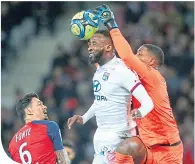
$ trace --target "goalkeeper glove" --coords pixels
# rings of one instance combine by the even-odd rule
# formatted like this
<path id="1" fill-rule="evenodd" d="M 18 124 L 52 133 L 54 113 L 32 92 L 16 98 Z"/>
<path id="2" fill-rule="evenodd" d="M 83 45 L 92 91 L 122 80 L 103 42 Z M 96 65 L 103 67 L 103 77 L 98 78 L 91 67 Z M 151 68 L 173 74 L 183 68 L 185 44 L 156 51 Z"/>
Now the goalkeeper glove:
<path id="1" fill-rule="evenodd" d="M 100 6 L 99 6 L 94 10 L 93 11 L 94 15 L 95 13 L 95 17 L 92 19 L 96 20 L 97 19 L 107 27 L 109 31 L 115 28 L 118 28 L 118 26 L 115 20 L 114 15 L 113 13 L 107 5 L 103 4 Z"/>

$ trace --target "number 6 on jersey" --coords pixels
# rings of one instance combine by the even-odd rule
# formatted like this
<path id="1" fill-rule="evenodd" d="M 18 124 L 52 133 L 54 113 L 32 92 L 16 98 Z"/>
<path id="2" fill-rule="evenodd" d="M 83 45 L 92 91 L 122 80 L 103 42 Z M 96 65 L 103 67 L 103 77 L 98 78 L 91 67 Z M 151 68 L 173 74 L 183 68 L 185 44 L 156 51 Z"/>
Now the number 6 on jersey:
<path id="1" fill-rule="evenodd" d="M 26 145 L 27 147 L 27 142 L 25 142 L 22 144 L 21 145 L 19 149 L 19 152 L 20 158 L 22 162 L 22 164 L 31 164 L 32 162 L 32 157 L 29 151 L 25 150 L 23 150 Z M 24 160 L 26 159 L 27 157 L 27 161 Z M 24 157 L 26 156 L 26 158 Z"/>

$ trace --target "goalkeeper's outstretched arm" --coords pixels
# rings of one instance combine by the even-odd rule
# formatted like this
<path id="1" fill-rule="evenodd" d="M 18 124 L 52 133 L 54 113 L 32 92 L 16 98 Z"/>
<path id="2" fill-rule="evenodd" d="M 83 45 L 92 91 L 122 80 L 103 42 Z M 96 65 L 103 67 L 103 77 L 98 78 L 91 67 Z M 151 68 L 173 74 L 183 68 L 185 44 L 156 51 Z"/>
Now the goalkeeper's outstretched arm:
<path id="1" fill-rule="evenodd" d="M 113 41 L 114 46 L 117 52 L 120 57 L 125 63 L 127 66 L 128 67 L 132 68 L 141 78 L 145 77 L 147 73 L 147 69 L 145 64 L 138 59 L 134 54 L 131 47 L 123 36 L 118 28 L 116 29 L 117 28 L 110 30 L 110 34 Z"/>

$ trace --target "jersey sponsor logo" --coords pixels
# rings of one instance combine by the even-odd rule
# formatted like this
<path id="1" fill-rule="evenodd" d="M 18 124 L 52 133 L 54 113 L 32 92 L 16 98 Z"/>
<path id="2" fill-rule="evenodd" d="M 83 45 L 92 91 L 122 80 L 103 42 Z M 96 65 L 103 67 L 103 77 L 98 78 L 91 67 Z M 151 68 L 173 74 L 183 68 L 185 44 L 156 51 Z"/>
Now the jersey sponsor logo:
<path id="1" fill-rule="evenodd" d="M 94 80 L 93 83 L 93 88 L 94 92 L 99 92 L 101 89 L 101 85 L 99 81 L 98 80 Z"/>
<path id="2" fill-rule="evenodd" d="M 107 81 L 110 75 L 110 73 L 106 72 L 104 72 L 102 79 L 105 81 Z"/>
<path id="3" fill-rule="evenodd" d="M 104 96 L 95 95 L 95 99 L 99 101 L 107 101 L 107 98 Z"/>

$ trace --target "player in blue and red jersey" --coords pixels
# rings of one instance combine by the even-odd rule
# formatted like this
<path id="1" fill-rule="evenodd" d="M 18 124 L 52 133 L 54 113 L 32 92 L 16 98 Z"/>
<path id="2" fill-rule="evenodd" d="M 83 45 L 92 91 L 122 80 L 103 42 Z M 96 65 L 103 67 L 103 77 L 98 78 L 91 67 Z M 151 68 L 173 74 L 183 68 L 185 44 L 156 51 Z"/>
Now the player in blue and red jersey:
<path id="1" fill-rule="evenodd" d="M 25 124 L 14 136 L 11 141 L 9 145 L 9 153 L 11 158 L 15 161 L 24 164 L 69 164 L 69 160 L 67 154 L 65 150 L 62 142 L 60 129 L 56 123 L 48 120 L 47 112 L 47 108 L 39 99 L 38 95 L 34 93 L 30 93 L 21 98 L 18 103 L 16 109 L 18 115 L 24 120 Z"/>

